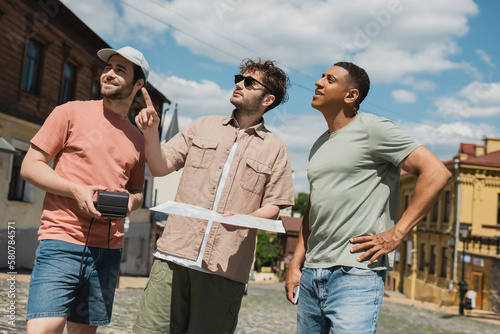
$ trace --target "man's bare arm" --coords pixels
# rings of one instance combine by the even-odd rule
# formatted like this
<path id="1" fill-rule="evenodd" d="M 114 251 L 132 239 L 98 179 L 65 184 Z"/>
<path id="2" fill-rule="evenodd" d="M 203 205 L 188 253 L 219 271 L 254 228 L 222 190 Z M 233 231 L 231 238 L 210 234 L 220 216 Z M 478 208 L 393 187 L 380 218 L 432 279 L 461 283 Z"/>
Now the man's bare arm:
<path id="1" fill-rule="evenodd" d="M 407 233 L 428 213 L 438 198 L 442 190 L 450 178 L 451 174 L 441 161 L 425 147 L 420 146 L 404 159 L 399 166 L 406 171 L 418 177 L 410 204 L 400 219 L 394 227 L 387 231 L 371 236 L 360 236 L 349 239 L 353 243 L 359 244 L 351 248 L 351 252 L 355 252 L 361 250 L 367 250 L 357 258 L 359 262 L 368 259 L 370 264 L 381 256 L 389 253 L 398 247 Z"/>
<path id="2" fill-rule="evenodd" d="M 101 215 L 95 208 L 93 202 L 93 196 L 96 191 L 101 190 L 106 190 L 106 187 L 101 185 L 87 186 L 80 185 L 65 179 L 58 175 L 48 164 L 52 157 L 36 146 L 31 145 L 23 161 L 21 168 L 21 175 L 26 181 L 47 192 L 66 197 L 72 198 L 76 200 L 80 209 L 86 213 L 93 217 L 100 217 Z"/>
<path id="3" fill-rule="evenodd" d="M 310 233 L 309 225 L 309 221 L 310 201 L 303 218 L 298 241 L 292 260 L 290 261 L 286 280 L 285 284 L 286 296 L 290 302 L 294 303 L 293 291 L 295 287 L 300 285 L 301 269 L 302 265 L 304 261 L 307 248 L 307 241 L 309 237 Z"/>

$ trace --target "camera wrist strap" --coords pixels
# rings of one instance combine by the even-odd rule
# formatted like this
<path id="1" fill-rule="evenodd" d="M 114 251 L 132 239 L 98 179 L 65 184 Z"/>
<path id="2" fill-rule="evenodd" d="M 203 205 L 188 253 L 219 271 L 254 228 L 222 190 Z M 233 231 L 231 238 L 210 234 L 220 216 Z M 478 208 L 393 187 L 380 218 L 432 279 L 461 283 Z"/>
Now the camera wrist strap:
<path id="1" fill-rule="evenodd" d="M 83 265 L 85 254 L 86 248 L 87 246 L 91 228 L 94 218 L 92 218 L 90 222 L 87 236 L 86 240 L 82 254 L 80 269 L 79 274 L 79 280 L 80 280 L 82 272 Z"/>
<path id="2" fill-rule="evenodd" d="M 90 234 L 91 227 L 94 219 L 93 217 L 90 222 L 87 236 L 82 255 L 79 273 L 79 279 L 81 278 L 85 253 L 87 246 Z M 108 230 L 107 247 L 109 253 L 110 232 L 111 226 L 111 218 L 109 218 L 108 223 Z M 109 270 L 109 265 L 108 267 L 108 272 Z"/>

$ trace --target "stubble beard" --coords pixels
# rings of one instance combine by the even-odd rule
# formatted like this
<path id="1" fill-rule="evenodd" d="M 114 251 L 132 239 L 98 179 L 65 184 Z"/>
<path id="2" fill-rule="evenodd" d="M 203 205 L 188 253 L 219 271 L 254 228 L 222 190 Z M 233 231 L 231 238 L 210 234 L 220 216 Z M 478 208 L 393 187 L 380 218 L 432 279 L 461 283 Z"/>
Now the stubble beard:
<path id="1" fill-rule="evenodd" d="M 106 90 L 101 87 L 101 95 L 105 98 L 109 99 L 110 100 L 123 100 L 129 97 L 131 94 L 133 90 L 133 84 L 128 84 L 124 86 L 117 87 L 114 89 L 110 90 Z"/>
<path id="2" fill-rule="evenodd" d="M 265 94 L 264 94 L 259 97 L 255 97 L 250 101 L 237 101 L 239 100 L 233 101 L 231 99 L 231 103 L 235 106 L 236 110 L 241 114 L 239 115 L 251 116 L 257 113 L 258 113 L 258 106 L 260 105 L 264 98 Z"/>

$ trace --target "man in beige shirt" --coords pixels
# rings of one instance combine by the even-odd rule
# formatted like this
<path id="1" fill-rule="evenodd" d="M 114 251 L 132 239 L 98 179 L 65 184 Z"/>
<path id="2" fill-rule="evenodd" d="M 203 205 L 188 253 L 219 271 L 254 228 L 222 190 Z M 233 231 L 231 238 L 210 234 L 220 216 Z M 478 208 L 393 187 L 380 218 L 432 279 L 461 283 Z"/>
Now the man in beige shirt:
<path id="1" fill-rule="evenodd" d="M 264 127 L 263 114 L 287 100 L 288 76 L 271 61 L 251 60 L 247 59 L 240 66 L 240 74 L 235 76 L 236 87 L 230 101 L 236 108 L 229 117 L 209 116 L 197 119 L 164 145 L 160 146 L 158 134 L 159 118 L 145 95 L 148 107 L 136 117 L 136 122 L 144 135 L 147 161 L 153 175 L 162 176 L 184 167 L 176 198 L 177 202 L 192 204 L 226 214 L 250 214 L 258 217 L 276 219 L 280 209 L 294 204 L 292 174 L 288 152 L 282 141 Z M 257 230 L 227 225 L 216 222 L 171 215 L 168 219 L 163 235 L 158 241 L 155 259 L 134 328 L 135 333 L 233 333 L 236 327 L 238 314 L 253 259 Z"/>

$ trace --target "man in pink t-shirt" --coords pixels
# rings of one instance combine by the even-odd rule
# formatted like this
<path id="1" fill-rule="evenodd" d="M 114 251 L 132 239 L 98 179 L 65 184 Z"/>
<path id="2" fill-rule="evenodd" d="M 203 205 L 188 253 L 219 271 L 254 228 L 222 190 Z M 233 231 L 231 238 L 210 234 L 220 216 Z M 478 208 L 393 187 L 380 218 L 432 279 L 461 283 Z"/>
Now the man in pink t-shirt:
<path id="1" fill-rule="evenodd" d="M 112 218 L 98 211 L 94 203 L 97 191 L 104 190 L 128 195 L 128 206 L 125 198 L 126 215 L 142 205 L 145 163 L 144 142 L 141 132 L 128 121 L 127 114 L 137 92 L 141 90 L 148 106 L 153 104 L 144 86 L 149 73 L 149 66 L 142 53 L 132 47 L 125 47 L 118 50 L 102 49 L 96 54 L 107 63 L 100 79 L 103 101 L 75 101 L 56 107 L 32 140 L 21 169 L 21 174 L 24 179 L 46 192 L 39 232 L 39 245 L 36 252 L 35 266 L 31 276 L 27 312 L 27 333 L 62 333 L 66 324 L 69 333 L 96 333 L 97 326 L 108 324 L 110 320 L 116 283 L 118 278 L 123 240 L 123 218 Z M 53 169 L 48 163 L 54 158 Z"/>

